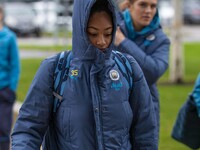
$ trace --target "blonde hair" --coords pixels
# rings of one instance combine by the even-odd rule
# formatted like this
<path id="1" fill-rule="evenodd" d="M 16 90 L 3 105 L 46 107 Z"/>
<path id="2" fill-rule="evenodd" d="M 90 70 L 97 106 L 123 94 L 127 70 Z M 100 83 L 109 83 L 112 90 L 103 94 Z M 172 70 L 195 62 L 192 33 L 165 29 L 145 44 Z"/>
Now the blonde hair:
<path id="1" fill-rule="evenodd" d="M 4 5 L 0 4 L 0 13 L 3 14 L 4 14 L 3 6 Z"/>
<path id="2" fill-rule="evenodd" d="M 4 19 L 4 11 L 3 6 L 4 5 L 0 4 L 0 14 L 2 17 L 0 21 L 1 23 Z"/>

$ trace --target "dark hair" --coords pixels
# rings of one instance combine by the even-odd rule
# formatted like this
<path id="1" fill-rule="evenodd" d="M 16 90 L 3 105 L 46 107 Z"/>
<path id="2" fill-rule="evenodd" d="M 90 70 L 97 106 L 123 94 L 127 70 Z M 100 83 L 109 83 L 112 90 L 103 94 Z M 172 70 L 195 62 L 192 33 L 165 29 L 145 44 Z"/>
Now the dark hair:
<path id="1" fill-rule="evenodd" d="M 99 12 L 100 12 L 104 11 L 108 13 L 108 16 L 109 14 L 112 19 L 112 13 L 110 9 L 109 10 L 109 5 L 108 0 L 96 0 L 96 1 L 92 7 L 90 13 L 90 18 L 94 13 Z"/>

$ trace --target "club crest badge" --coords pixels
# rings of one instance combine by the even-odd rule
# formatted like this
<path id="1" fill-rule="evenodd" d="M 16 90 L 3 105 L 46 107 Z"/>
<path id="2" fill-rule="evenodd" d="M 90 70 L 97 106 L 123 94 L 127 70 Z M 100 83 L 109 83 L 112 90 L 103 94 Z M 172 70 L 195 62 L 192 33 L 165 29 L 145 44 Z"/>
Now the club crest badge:
<path id="1" fill-rule="evenodd" d="M 115 70 L 111 70 L 109 73 L 111 80 L 115 81 L 119 80 L 119 76 L 120 77 L 118 72 Z"/>

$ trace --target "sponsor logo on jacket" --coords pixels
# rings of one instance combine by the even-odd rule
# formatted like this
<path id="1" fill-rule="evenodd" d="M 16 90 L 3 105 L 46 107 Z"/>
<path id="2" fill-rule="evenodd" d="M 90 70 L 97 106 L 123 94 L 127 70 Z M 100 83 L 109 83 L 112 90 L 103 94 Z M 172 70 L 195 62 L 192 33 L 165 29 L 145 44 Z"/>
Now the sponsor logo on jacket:
<path id="1" fill-rule="evenodd" d="M 70 70 L 70 72 L 69 76 L 72 80 L 73 79 L 77 80 L 77 78 L 79 74 L 78 70 L 77 69 L 74 69 Z"/>

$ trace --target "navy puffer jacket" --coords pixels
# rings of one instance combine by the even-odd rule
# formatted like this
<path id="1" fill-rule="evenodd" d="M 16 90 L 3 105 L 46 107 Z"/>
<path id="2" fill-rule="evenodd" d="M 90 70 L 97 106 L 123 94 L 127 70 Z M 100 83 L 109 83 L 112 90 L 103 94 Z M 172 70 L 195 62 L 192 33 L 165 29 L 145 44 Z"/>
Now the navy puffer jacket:
<path id="1" fill-rule="evenodd" d="M 90 44 L 86 32 L 87 23 L 91 7 L 96 0 L 74 0 L 73 27 L 73 44 L 72 51 L 73 57 L 70 64 L 69 77 L 66 84 L 62 103 L 55 115 L 54 119 L 56 135 L 56 142 L 59 150 L 132 150 L 157 150 L 157 139 L 156 132 L 157 128 L 155 119 L 155 115 L 149 89 L 141 69 L 134 59 L 130 56 L 127 56 L 133 68 L 133 88 L 130 96 L 129 89 L 125 83 L 125 79 L 111 56 L 113 41 L 108 49 L 107 47 L 105 54 L 98 49 Z M 31 85 L 25 101 L 20 110 L 12 135 L 12 150 L 35 150 L 40 148 L 44 135 L 50 122 L 53 103 L 53 75 L 56 63 L 56 56 L 43 61 Z M 119 80 L 115 81 L 110 78 L 110 70 L 116 70 L 120 76 Z M 113 13 L 113 21 L 115 24 L 115 15 L 114 11 L 115 7 L 112 1 L 109 0 L 109 7 Z M 76 70 L 77 74 L 72 73 Z"/>

